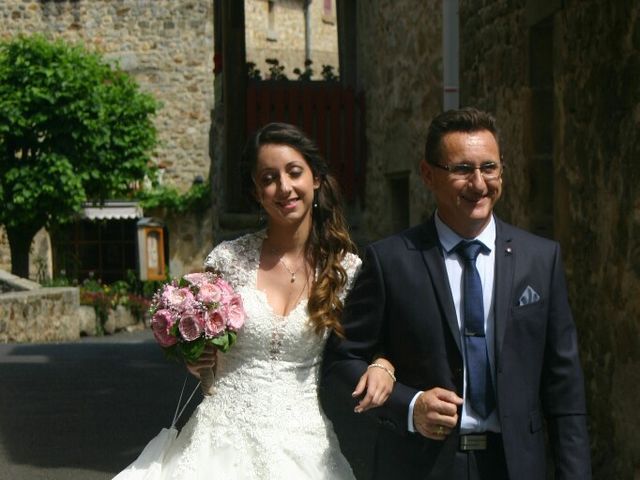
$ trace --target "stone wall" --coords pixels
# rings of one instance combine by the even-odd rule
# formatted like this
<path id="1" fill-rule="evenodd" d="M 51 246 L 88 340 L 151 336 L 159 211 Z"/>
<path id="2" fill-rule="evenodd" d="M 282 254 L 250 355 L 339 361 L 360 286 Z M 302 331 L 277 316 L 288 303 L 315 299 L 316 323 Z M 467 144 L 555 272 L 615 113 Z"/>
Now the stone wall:
<path id="1" fill-rule="evenodd" d="M 42 228 L 37 232 L 32 241 L 30 249 L 29 261 L 29 278 L 42 283 L 52 278 L 53 267 L 52 264 L 52 253 L 50 237 L 46 229 Z M 10 271 L 11 269 L 11 259 L 8 239 L 5 228 L 0 225 L 0 269 Z"/>
<path id="2" fill-rule="evenodd" d="M 296 67 L 304 71 L 305 51 L 305 26 L 303 2 L 299 0 L 280 0 L 273 2 L 272 25 L 269 19 L 269 2 L 265 0 L 245 0 L 246 45 L 247 62 L 255 62 L 264 79 L 268 73 L 268 66 L 265 62 L 265 58 L 276 58 L 285 68 L 285 73 L 289 79 L 297 78 L 293 71 Z M 335 74 L 339 72 L 337 30 L 335 16 L 328 18 L 323 15 L 323 1 L 314 1 L 310 6 L 311 44 L 311 58 L 313 62 L 314 78 L 319 78 L 323 64 L 333 65 Z"/>
<path id="3" fill-rule="evenodd" d="M 11 262 L 9 244 L 7 235 L 5 229 L 2 227 L 0 227 L 0 270 L 4 270 L 11 271 Z"/>
<path id="4" fill-rule="evenodd" d="M 51 288 L 0 294 L 0 343 L 13 342 L 21 343 L 30 342 L 67 341 L 79 338 L 80 332 L 80 321 L 77 313 L 79 305 L 79 294 L 77 288 L 63 287 L 65 288 Z"/>
<path id="5" fill-rule="evenodd" d="M 35 290 L 40 288 L 40 284 L 14 275 L 3 269 L 0 269 L 0 293 Z"/>
<path id="6" fill-rule="evenodd" d="M 460 4 L 460 59 L 461 105 L 473 105 L 493 113 L 497 118 L 500 131 L 502 153 L 506 166 L 504 174 L 505 190 L 497 208 L 500 215 L 524 228 L 529 228 L 531 211 L 529 203 L 530 179 L 527 171 L 522 169 L 526 139 L 526 119 L 523 114 L 528 97 L 527 92 L 526 32 L 521 29 L 519 24 L 523 16 L 523 9 L 513 11 L 513 2 L 500 0 L 489 4 L 462 0 Z"/>
<path id="7" fill-rule="evenodd" d="M 30 343 L 65 342 L 77 340 L 82 336 L 92 336 L 103 333 L 112 334 L 121 330 L 133 331 L 145 328 L 145 323 L 136 319 L 129 310 L 120 305 L 109 311 L 107 321 L 100 327 L 94 307 L 85 305 L 79 305 L 79 293 L 76 287 L 52 288 L 32 288 L 28 290 L 3 293 L 2 280 L 0 275 L 0 343 Z"/>
<path id="8" fill-rule="evenodd" d="M 418 163 L 423 156 L 425 135 L 429 120 L 442 109 L 442 9 L 440 1 L 432 0 L 392 1 L 376 1 L 375 9 L 362 2 L 358 4 L 358 80 L 366 95 L 367 174 L 364 218 L 362 224 L 366 238 L 375 239 L 417 223 L 430 214 L 433 204 L 418 174 Z"/>
<path id="9" fill-rule="evenodd" d="M 536 228 L 536 218 L 548 218 L 548 233 L 561 241 L 587 382 L 595 479 L 640 479 L 640 413 L 636 405 L 640 392 L 640 236 L 640 135 L 640 6 L 637 2 L 563 1 L 528 2 L 461 0 L 462 76 L 462 102 L 478 105 L 496 112 L 503 134 L 502 144 L 508 167 L 505 173 L 505 194 L 498 211 L 508 220 L 525 227 Z M 549 162 L 538 155 L 541 143 L 548 143 L 551 153 Z M 538 58 L 540 48 L 551 52 L 546 61 Z M 540 198 L 540 188 L 547 193 L 547 198 Z M 548 77 L 540 83 L 537 75 Z"/>
<path id="10" fill-rule="evenodd" d="M 170 259 L 168 259 L 169 271 L 173 277 L 189 273 L 203 270 L 204 260 L 213 247 L 212 231 L 214 231 L 212 209 L 200 212 L 189 212 L 178 214 L 159 209 L 146 212 L 152 216 L 162 218 L 168 230 Z M 187 251 L 190 255 L 184 255 Z"/>

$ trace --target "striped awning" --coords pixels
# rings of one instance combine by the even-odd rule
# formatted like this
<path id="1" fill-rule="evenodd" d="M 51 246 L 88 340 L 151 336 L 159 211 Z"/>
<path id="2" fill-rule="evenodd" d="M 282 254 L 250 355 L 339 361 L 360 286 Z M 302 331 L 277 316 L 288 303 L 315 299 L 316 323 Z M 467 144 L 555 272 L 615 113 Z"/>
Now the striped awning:
<path id="1" fill-rule="evenodd" d="M 143 213 L 142 209 L 137 202 L 112 201 L 108 201 L 101 205 L 85 204 L 83 208 L 82 217 L 91 220 L 114 219 L 135 219 L 143 217 Z"/>

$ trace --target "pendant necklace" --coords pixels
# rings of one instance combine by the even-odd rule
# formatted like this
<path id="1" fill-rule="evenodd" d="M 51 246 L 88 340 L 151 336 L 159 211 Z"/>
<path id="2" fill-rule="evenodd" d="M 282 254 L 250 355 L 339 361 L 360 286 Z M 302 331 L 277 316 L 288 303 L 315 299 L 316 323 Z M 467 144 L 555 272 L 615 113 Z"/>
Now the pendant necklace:
<path id="1" fill-rule="evenodd" d="M 291 276 L 290 283 L 294 283 L 296 279 L 296 274 L 300 267 L 300 266 L 295 270 L 292 271 L 287 265 L 284 261 L 282 257 L 279 257 L 278 260 Z"/>
<path id="2" fill-rule="evenodd" d="M 305 262 L 301 262 L 295 270 L 292 270 L 283 259 L 284 255 L 279 253 L 275 248 L 269 248 L 272 254 L 278 257 L 278 261 L 285 269 L 289 273 L 290 277 L 290 282 L 291 284 L 295 283 L 296 279 L 296 274 L 304 263 Z M 304 256 L 302 254 L 300 258 Z"/>

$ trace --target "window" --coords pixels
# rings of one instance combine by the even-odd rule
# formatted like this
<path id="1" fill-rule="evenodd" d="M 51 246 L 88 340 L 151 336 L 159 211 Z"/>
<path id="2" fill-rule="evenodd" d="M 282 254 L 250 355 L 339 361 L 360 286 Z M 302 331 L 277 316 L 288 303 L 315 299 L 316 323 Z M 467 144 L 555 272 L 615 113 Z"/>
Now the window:
<path id="1" fill-rule="evenodd" d="M 137 271 L 136 219 L 124 219 L 90 220 L 85 219 L 62 227 L 52 235 L 54 266 L 54 276 L 63 276 L 81 281 L 91 277 L 98 279 L 105 283 L 109 283 L 126 278 L 127 270 Z"/>

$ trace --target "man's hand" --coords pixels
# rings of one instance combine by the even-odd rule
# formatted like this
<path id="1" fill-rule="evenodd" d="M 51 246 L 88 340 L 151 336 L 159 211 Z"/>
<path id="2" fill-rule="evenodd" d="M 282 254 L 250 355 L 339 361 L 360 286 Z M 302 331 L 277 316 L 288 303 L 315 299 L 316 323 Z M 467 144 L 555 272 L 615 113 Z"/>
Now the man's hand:
<path id="1" fill-rule="evenodd" d="M 455 392 L 436 387 L 436 388 L 422 392 L 415 402 L 413 413 L 414 428 L 421 434 L 426 437 L 435 440 L 443 440 L 456 426 L 458 419 L 458 407 L 463 404 L 463 399 L 458 396 Z"/>

